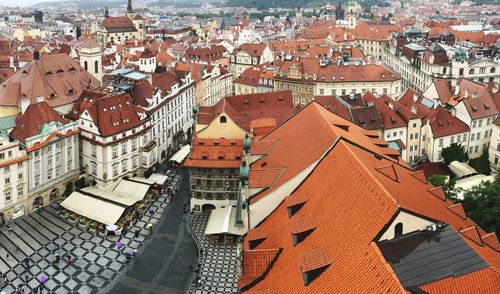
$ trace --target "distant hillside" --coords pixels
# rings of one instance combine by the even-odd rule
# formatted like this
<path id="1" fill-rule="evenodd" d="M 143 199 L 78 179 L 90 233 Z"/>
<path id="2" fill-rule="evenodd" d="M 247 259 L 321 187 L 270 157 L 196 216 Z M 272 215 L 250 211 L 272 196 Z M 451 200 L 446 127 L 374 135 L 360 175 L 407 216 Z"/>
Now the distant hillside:
<path id="1" fill-rule="evenodd" d="M 92 9 L 103 8 L 106 6 L 111 8 L 115 8 L 126 5 L 126 1 L 122 0 L 95 0 L 91 1 L 87 0 L 69 0 L 65 1 L 46 1 L 40 2 L 31 6 L 33 7 L 42 9 L 46 8 L 61 7 L 71 7 L 83 10 L 88 10 Z"/>
<path id="2" fill-rule="evenodd" d="M 337 5 L 339 1 L 333 0 L 225 0 L 225 6 L 232 7 L 241 7 L 262 9 L 277 8 L 289 8 L 294 9 L 298 7 L 304 8 L 305 7 L 319 7 L 329 3 L 335 5 Z M 375 5 L 382 6 L 388 6 L 389 4 L 383 0 L 366 0 L 364 1 L 357 1 L 364 7 L 370 7 Z M 343 6 L 348 0 L 341 0 Z"/>

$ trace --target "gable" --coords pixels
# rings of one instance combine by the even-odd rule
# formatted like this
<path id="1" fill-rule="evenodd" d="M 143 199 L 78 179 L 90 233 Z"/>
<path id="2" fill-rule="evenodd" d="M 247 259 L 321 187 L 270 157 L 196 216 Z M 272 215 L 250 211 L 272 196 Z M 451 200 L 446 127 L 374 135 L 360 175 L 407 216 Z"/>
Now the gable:
<path id="1" fill-rule="evenodd" d="M 234 138 L 243 139 L 246 133 L 242 128 L 240 128 L 228 114 L 223 112 L 215 117 L 208 125 L 197 132 L 197 137 L 202 138 Z M 221 117 L 225 117 L 226 121 L 225 123 L 221 123 Z"/>
<path id="2" fill-rule="evenodd" d="M 379 241 L 389 240 L 395 238 L 395 228 L 398 223 L 403 223 L 403 235 L 412 232 L 426 229 L 427 226 L 434 224 L 435 223 L 427 219 L 423 218 L 407 212 L 402 210 L 399 210 L 396 215 L 396 216 L 382 232 L 383 232 L 378 240 Z"/>

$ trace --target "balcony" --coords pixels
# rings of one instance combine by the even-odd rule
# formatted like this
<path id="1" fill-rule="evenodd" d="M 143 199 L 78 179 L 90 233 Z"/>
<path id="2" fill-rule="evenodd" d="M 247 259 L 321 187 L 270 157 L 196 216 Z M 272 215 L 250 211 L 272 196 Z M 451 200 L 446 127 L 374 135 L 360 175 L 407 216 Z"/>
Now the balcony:
<path id="1" fill-rule="evenodd" d="M 157 145 L 156 141 L 151 141 L 146 144 L 146 145 L 141 148 L 141 151 L 145 152 L 149 152 Z"/>

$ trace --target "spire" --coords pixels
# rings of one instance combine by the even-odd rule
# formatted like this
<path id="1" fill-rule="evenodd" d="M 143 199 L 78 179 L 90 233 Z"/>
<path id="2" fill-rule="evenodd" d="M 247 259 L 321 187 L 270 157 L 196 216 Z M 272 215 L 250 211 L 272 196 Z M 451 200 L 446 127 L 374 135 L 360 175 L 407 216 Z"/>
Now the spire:
<path id="1" fill-rule="evenodd" d="M 104 16 L 105 18 L 109 18 L 109 13 L 108 8 L 106 5 L 104 11 Z"/>
<path id="2" fill-rule="evenodd" d="M 128 0 L 127 8 L 127 12 L 133 12 L 132 4 L 132 0 Z"/>

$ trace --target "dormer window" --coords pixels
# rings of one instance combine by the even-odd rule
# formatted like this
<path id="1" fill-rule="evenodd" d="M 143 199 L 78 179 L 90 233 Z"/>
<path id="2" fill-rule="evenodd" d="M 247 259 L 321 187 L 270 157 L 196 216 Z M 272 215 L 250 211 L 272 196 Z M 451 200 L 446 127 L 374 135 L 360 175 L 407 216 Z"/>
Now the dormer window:
<path id="1" fill-rule="evenodd" d="M 54 99 L 57 95 L 55 93 L 51 93 L 48 98 L 50 99 Z"/>
<path id="2" fill-rule="evenodd" d="M 77 92 L 73 89 L 69 89 L 67 93 L 67 95 L 72 95 L 76 93 Z"/>
<path id="3" fill-rule="evenodd" d="M 320 248 L 316 248 L 318 249 L 313 249 L 302 254 L 301 259 L 301 267 L 304 285 L 308 285 L 321 275 L 331 264 L 331 259 L 329 254 L 324 250 Z"/>
<path id="4" fill-rule="evenodd" d="M 400 222 L 396 224 L 394 228 L 394 235 L 396 238 L 403 235 L 403 223 Z"/>
<path id="5" fill-rule="evenodd" d="M 311 215 L 303 217 L 293 220 L 292 224 L 292 241 L 294 245 L 295 246 L 302 242 L 304 240 L 313 232 L 316 227 L 316 226 L 313 219 Z"/>
<path id="6" fill-rule="evenodd" d="M 107 112 L 107 108 L 103 107 L 102 110 L 103 112 Z"/>
<path id="7" fill-rule="evenodd" d="M 61 69 L 59 69 L 55 72 L 58 73 L 63 73 L 65 72 Z"/>
<path id="8" fill-rule="evenodd" d="M 117 127 L 118 125 L 119 127 L 119 122 L 113 122 L 113 126 Z"/>
<path id="9" fill-rule="evenodd" d="M 53 74 L 51 71 L 47 71 L 49 72 L 46 72 L 46 76 L 49 76 Z"/>
<path id="10" fill-rule="evenodd" d="M 73 67 L 71 67 L 71 69 L 70 67 L 68 71 L 70 72 L 75 71 L 77 70 Z"/>

